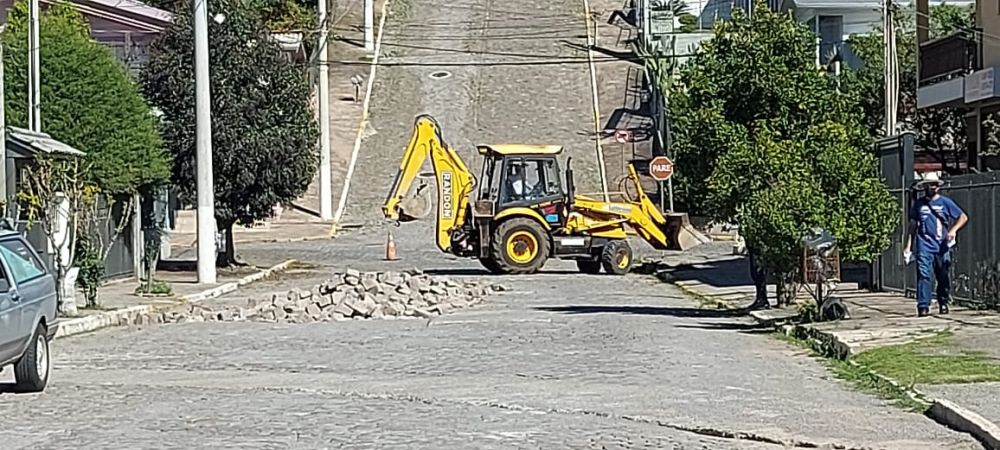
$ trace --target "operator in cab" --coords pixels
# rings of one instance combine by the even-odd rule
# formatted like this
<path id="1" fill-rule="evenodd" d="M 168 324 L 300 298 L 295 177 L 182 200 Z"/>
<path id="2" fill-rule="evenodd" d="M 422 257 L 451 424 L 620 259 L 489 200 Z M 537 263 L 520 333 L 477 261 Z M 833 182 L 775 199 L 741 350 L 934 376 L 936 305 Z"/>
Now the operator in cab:
<path id="1" fill-rule="evenodd" d="M 525 174 L 525 169 L 523 161 L 512 161 L 508 166 L 508 172 L 506 178 L 507 187 L 506 192 L 508 193 L 506 202 L 514 202 L 530 200 L 532 196 L 531 194 L 534 190 L 535 186 L 526 179 Z"/>

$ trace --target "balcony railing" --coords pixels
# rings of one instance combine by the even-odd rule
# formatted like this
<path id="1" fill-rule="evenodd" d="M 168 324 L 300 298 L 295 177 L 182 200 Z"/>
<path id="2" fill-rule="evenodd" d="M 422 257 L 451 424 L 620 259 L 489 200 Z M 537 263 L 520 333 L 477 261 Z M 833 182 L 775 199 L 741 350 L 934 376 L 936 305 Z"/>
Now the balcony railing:
<path id="1" fill-rule="evenodd" d="M 969 30 L 955 33 L 945 37 L 925 42 L 920 45 L 920 62 L 919 85 L 926 85 L 956 77 L 960 77 L 982 68 L 982 30 Z"/>

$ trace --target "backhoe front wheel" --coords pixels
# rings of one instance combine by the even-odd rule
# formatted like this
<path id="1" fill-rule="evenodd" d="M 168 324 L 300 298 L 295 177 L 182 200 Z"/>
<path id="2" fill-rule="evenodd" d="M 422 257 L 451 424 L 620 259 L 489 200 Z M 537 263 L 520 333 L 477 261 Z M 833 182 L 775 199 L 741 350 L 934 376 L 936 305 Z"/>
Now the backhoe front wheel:
<path id="1" fill-rule="evenodd" d="M 604 246 L 601 257 L 601 263 L 606 273 L 616 275 L 623 275 L 629 272 L 632 264 L 633 256 L 632 249 L 626 240 L 613 240 Z"/>
<path id="2" fill-rule="evenodd" d="M 537 272 L 544 264 L 548 258 L 549 252 L 549 241 L 548 234 L 538 222 L 528 218 L 519 217 L 506 220 L 496 229 L 492 243 L 492 261 L 501 272 L 511 274 L 525 274 Z"/>

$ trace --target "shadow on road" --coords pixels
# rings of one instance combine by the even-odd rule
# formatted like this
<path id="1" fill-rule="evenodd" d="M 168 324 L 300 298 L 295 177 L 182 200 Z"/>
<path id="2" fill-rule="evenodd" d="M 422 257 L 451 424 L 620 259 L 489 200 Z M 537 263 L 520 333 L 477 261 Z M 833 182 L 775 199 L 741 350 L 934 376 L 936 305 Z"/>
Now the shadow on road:
<path id="1" fill-rule="evenodd" d="M 0 395 L 7 394 L 22 394 L 25 392 L 22 392 L 17 389 L 15 384 L 9 383 L 0 383 Z"/>
<path id="2" fill-rule="evenodd" d="M 429 275 L 448 276 L 517 276 L 515 275 L 502 275 L 494 274 L 484 269 L 478 268 L 439 268 L 437 269 L 424 269 L 422 272 Z M 566 275 L 570 274 L 579 275 L 580 271 L 564 270 L 543 270 L 534 275 Z"/>
<path id="3" fill-rule="evenodd" d="M 654 315 L 680 317 L 712 317 L 721 318 L 746 316 L 747 310 L 723 309 L 711 309 L 676 307 L 636 306 L 614 305 L 572 305 L 570 306 L 538 307 L 534 309 L 548 312 L 568 314 L 594 314 L 611 313 L 641 315 Z"/>
<path id="4" fill-rule="evenodd" d="M 774 327 L 754 322 L 730 322 L 708 323 L 703 322 L 695 324 L 678 324 L 675 328 L 697 329 L 706 330 L 729 331 L 734 331 L 747 334 L 769 334 L 774 332 Z"/>

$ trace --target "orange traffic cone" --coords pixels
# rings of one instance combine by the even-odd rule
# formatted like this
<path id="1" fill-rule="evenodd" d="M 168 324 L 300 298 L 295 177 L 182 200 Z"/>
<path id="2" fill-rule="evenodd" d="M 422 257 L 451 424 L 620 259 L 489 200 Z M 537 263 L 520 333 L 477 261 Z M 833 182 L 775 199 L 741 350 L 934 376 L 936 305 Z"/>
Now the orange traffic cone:
<path id="1" fill-rule="evenodd" d="M 387 240 L 385 248 L 385 260 L 392 261 L 397 259 L 395 242 L 393 236 L 391 232 L 387 232 Z"/>

